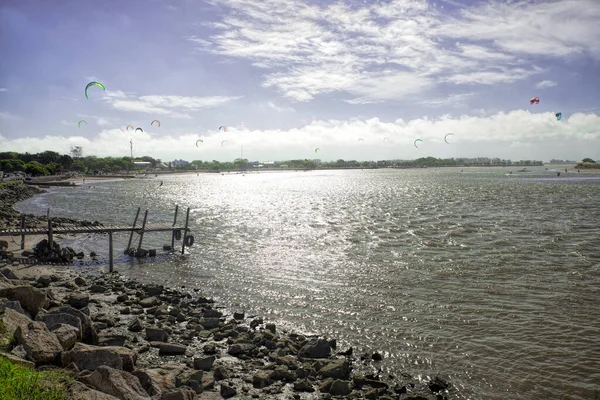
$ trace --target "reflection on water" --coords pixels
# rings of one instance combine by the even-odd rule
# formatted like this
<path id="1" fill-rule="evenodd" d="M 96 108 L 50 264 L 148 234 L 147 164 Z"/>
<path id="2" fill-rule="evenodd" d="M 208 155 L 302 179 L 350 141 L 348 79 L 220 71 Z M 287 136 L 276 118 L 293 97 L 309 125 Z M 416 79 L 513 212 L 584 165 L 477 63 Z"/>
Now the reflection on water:
<path id="1" fill-rule="evenodd" d="M 191 207 L 190 225 L 197 242 L 187 255 L 166 255 L 156 260 L 131 263 L 128 257 L 119 256 L 117 270 L 144 280 L 199 287 L 229 307 L 267 316 L 282 325 L 337 338 L 342 345 L 352 344 L 362 350 L 378 350 L 386 356 L 383 367 L 396 375 L 400 370 L 423 378 L 442 372 L 454 383 L 453 398 L 518 399 L 564 398 L 585 399 L 597 397 L 600 378 L 600 227 L 600 181 L 597 176 L 569 174 L 557 177 L 555 172 L 532 167 L 530 173 L 509 173 L 509 168 L 464 168 L 463 174 L 457 169 L 327 171 L 237 174 L 196 174 L 162 177 L 162 188 L 157 179 L 98 182 L 78 188 L 59 188 L 20 204 L 18 209 L 40 213 L 50 206 L 53 214 L 111 223 L 131 223 L 138 206 L 150 210 L 149 222 L 172 222 L 174 206 Z M 166 233 L 144 235 L 145 246 L 158 248 L 171 241 Z M 105 254 L 108 247 L 91 238 L 75 240 L 77 244 Z M 128 235 L 118 235 L 121 250 L 127 245 Z"/>

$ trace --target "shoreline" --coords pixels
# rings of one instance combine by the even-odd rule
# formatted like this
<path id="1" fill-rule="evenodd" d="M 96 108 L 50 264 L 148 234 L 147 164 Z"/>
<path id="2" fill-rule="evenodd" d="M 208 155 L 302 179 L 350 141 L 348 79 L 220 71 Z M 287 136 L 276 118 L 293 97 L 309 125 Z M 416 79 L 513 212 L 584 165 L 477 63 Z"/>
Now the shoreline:
<path id="1" fill-rule="evenodd" d="M 14 272 L 0 255 L 0 269 L 3 275 L 26 280 L 0 278 L 0 292 L 9 285 L 17 285 L 46 298 L 45 304 L 35 310 L 35 319 L 44 321 L 50 337 L 62 335 L 65 328 L 56 333 L 46 320 L 46 315 L 76 314 L 90 332 L 71 347 L 56 348 L 53 362 L 36 360 L 37 355 L 27 349 L 32 347 L 24 337 L 21 349 L 11 349 L 14 356 L 35 361 L 36 366 L 51 365 L 56 368 L 61 367 L 79 381 L 71 387 L 71 398 L 82 399 L 101 395 L 92 391 L 99 391 L 121 398 L 180 398 L 218 399 L 227 397 L 278 399 L 378 398 L 387 399 L 447 399 L 449 384 L 439 376 L 425 382 L 403 376 L 399 378 L 374 373 L 382 356 L 377 353 L 356 356 L 350 349 L 339 351 L 334 340 L 283 331 L 258 317 L 235 312 L 225 313 L 211 300 L 201 296 L 198 286 L 186 292 L 153 284 L 142 284 L 135 280 L 126 280 L 118 272 L 81 276 L 74 265 L 60 266 L 35 265 L 21 266 Z M 12 198 L 11 215 L 20 215 L 12 206 L 16 202 L 43 192 L 33 190 Z M 115 362 L 109 367 L 92 361 L 101 353 Z M 114 392 L 115 380 L 124 381 L 118 393 Z M 47 223 L 44 217 L 34 217 L 41 223 Z M 8 202 L 2 201 L 4 214 Z M 84 223 L 71 219 L 68 223 Z"/>

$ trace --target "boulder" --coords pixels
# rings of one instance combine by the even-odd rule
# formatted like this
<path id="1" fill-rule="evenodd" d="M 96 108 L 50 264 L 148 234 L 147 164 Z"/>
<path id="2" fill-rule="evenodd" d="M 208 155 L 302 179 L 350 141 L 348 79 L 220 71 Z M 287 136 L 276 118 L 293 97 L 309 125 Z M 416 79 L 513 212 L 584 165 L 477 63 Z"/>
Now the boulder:
<path id="1" fill-rule="evenodd" d="M 299 356 L 307 358 L 328 358 L 331 352 L 331 348 L 329 342 L 323 339 L 314 339 L 302 347 L 299 352 Z"/>
<path id="2" fill-rule="evenodd" d="M 158 298 L 154 297 L 149 297 L 139 301 L 139 305 L 144 308 L 149 308 L 155 306 L 159 304 L 159 302 Z"/>
<path id="3" fill-rule="evenodd" d="M 210 371 L 212 367 L 215 360 L 215 356 L 207 356 L 209 357 L 195 358 L 194 357 L 193 364 L 195 369 L 198 370 Z"/>
<path id="4" fill-rule="evenodd" d="M 87 344 L 91 344 L 96 345 L 98 342 L 98 336 L 92 324 L 91 318 L 80 310 L 77 310 L 69 306 L 60 306 L 56 311 L 64 313 L 70 314 L 79 318 L 81 322 L 82 334 L 82 341 Z"/>
<path id="5" fill-rule="evenodd" d="M 76 343 L 72 350 L 68 351 L 64 351 L 61 355 L 61 361 L 63 366 L 67 366 L 72 362 L 81 370 L 93 370 L 102 365 L 106 365 L 116 369 L 123 369 L 127 371 L 132 371 L 138 356 L 134 351 L 124 347 L 112 346 L 93 346 L 80 343 Z"/>
<path id="6" fill-rule="evenodd" d="M 4 276 L 6 278 L 12 280 L 17 280 L 19 279 L 10 268 L 4 268 L 0 270 L 0 274 Z"/>
<path id="7" fill-rule="evenodd" d="M 33 321 L 25 315 L 15 310 L 9 308 L 5 308 L 3 313 L 0 313 L 0 325 L 4 325 L 6 335 L 14 335 L 16 329 L 20 326 L 26 330 L 28 324 Z M 4 344 L 8 344 L 8 338 L 0 336 L 0 345 Z"/>
<path id="8" fill-rule="evenodd" d="M 330 394 L 334 396 L 345 396 L 351 393 L 350 385 L 350 381 L 340 380 L 338 379 L 333 382 L 329 391 L 329 395 Z"/>
<path id="9" fill-rule="evenodd" d="M 52 331 L 56 336 L 64 350 L 71 350 L 77 341 L 80 331 L 76 328 L 70 325 L 63 324 L 59 324 L 54 326 Z"/>
<path id="10" fill-rule="evenodd" d="M 15 331 L 14 336 L 18 343 L 23 345 L 27 355 L 27 358 L 37 364 L 54 363 L 63 349 L 61 344 L 55 335 L 41 322 L 29 322 L 26 328 L 19 326 Z"/>
<path id="11" fill-rule="evenodd" d="M 151 341 L 167 342 L 168 340 L 169 336 L 166 331 L 162 329 L 156 328 L 147 327 L 146 330 L 146 340 Z"/>
<path id="12" fill-rule="evenodd" d="M 146 369 L 133 371 L 132 374 L 138 378 L 142 386 L 151 397 L 162 392 L 177 388 L 177 377 L 185 370 L 185 366 L 181 364 L 171 363 L 167 363 L 158 368 Z"/>
<path id="13" fill-rule="evenodd" d="M 164 355 L 184 355 L 188 347 L 181 345 L 167 343 L 161 343 L 159 347 L 159 355 L 163 356 Z"/>
<path id="14" fill-rule="evenodd" d="M 141 385 L 137 377 L 127 372 L 106 366 L 99 366 L 95 371 L 82 377 L 82 381 L 100 391 L 111 395 L 123 400 L 148 400 L 148 395 Z"/>
<path id="15" fill-rule="evenodd" d="M 114 396 L 98 391 L 94 389 L 90 388 L 84 384 L 76 381 L 71 386 L 69 389 L 69 399 L 74 400 L 118 400 L 118 398 Z"/>
<path id="16" fill-rule="evenodd" d="M 12 281 L 1 275 L 0 278 L 0 297 L 4 297 L 10 300 L 18 300 L 23 308 L 27 311 L 34 317 L 36 316 L 38 312 L 42 309 L 47 300 L 47 297 L 45 293 L 21 281 Z"/>
<path id="17" fill-rule="evenodd" d="M 99 336 L 99 345 L 102 346 L 124 346 L 125 342 L 129 339 L 128 336 L 119 334 L 107 334 Z"/>
<path id="18" fill-rule="evenodd" d="M 193 390 L 186 388 L 180 388 L 175 390 L 168 392 L 163 393 L 159 400 L 193 400 L 197 398 L 195 393 Z"/>
<path id="19" fill-rule="evenodd" d="M 68 300 L 68 304 L 74 308 L 79 309 L 86 307 L 89 303 L 89 294 L 85 293 L 77 292 L 71 294 Z"/>
<path id="20" fill-rule="evenodd" d="M 228 385 L 223 383 L 220 387 L 220 393 L 222 397 L 227 399 L 228 398 L 235 396 L 237 393 L 236 389 Z"/>
<path id="21" fill-rule="evenodd" d="M 270 385 L 272 383 L 271 378 L 272 371 L 259 370 L 259 371 L 254 374 L 253 377 L 253 386 L 260 389 Z"/>
<path id="22" fill-rule="evenodd" d="M 204 318 L 199 321 L 200 325 L 202 325 L 203 328 L 208 330 L 216 328 L 219 326 L 220 320 L 219 318 Z"/>
<path id="23" fill-rule="evenodd" d="M 139 332 L 143 330 L 144 329 L 144 325 L 143 324 L 139 317 L 134 317 L 130 322 L 128 325 L 128 330 L 134 332 Z"/>
<path id="24" fill-rule="evenodd" d="M 82 333 L 81 320 L 77 317 L 71 314 L 63 313 L 57 311 L 53 311 L 43 315 L 39 314 L 36 320 L 43 322 L 49 330 L 54 330 L 56 325 L 69 325 L 76 329 L 77 333 L 77 338 L 80 339 L 82 338 Z"/>
<path id="25" fill-rule="evenodd" d="M 330 362 L 319 370 L 319 374 L 326 378 L 345 379 L 349 379 L 349 364 L 347 359 L 337 359 Z"/>

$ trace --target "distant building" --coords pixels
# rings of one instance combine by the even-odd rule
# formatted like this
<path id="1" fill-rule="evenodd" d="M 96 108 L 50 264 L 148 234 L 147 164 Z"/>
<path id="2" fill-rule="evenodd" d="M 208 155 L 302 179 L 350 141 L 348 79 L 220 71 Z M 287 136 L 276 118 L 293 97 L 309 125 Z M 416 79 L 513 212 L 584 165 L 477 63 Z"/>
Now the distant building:
<path id="1" fill-rule="evenodd" d="M 134 169 L 139 170 L 144 170 L 150 167 L 151 166 L 151 162 L 141 161 L 135 161 L 133 162 L 134 166 Z"/>
<path id="2" fill-rule="evenodd" d="M 171 162 L 172 167 L 181 168 L 187 167 L 190 163 L 187 161 L 183 160 L 179 159 L 181 160 L 175 160 Z"/>

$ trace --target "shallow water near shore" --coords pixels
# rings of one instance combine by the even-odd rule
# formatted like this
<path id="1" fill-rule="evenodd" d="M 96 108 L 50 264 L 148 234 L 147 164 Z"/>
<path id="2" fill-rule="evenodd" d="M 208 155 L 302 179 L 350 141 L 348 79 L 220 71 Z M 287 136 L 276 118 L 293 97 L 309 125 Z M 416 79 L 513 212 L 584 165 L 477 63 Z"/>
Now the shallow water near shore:
<path id="1" fill-rule="evenodd" d="M 120 254 L 127 244 L 128 234 L 116 235 L 117 270 L 139 280 L 177 286 L 198 287 L 227 307 L 263 316 L 281 325 L 338 339 L 341 348 L 351 344 L 361 351 L 380 351 L 384 356 L 382 369 L 399 377 L 401 371 L 423 379 L 440 373 L 453 383 L 452 399 L 600 399 L 600 175 L 570 173 L 559 176 L 538 166 L 529 172 L 517 173 L 515 168 L 463 168 L 406 170 L 324 171 L 238 174 L 188 174 L 136 180 L 94 182 L 75 188 L 56 188 L 16 205 L 17 210 L 42 215 L 49 206 L 53 215 L 99 221 L 106 224 L 131 224 L 138 206 L 149 210 L 149 222 L 172 222 L 175 203 L 180 205 L 179 222 L 185 219 L 184 207 L 191 207 L 190 226 L 196 242 L 186 255 L 166 255 L 138 262 Z M 108 246 L 105 236 L 92 235 L 73 239 L 56 239 L 106 256 Z M 144 248 L 159 248 L 170 241 L 169 233 L 145 234 Z"/>

